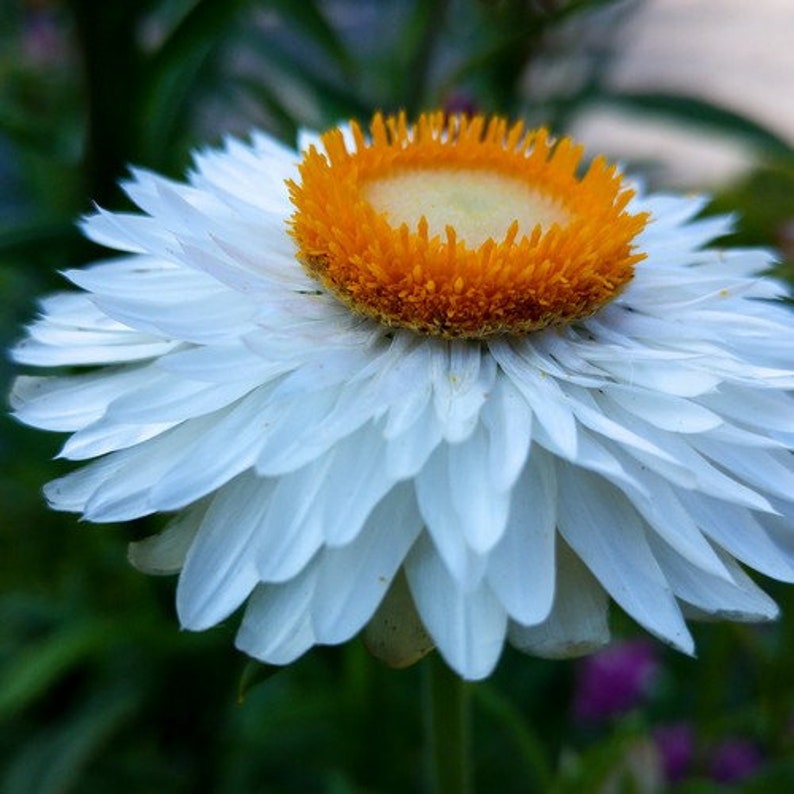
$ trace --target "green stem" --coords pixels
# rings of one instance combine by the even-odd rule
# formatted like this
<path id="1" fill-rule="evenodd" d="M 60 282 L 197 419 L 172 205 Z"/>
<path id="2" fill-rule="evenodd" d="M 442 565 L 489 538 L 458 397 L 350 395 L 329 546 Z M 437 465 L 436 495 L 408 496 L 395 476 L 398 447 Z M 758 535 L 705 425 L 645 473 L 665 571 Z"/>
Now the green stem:
<path id="1" fill-rule="evenodd" d="M 470 701 L 468 685 L 449 668 L 438 653 L 432 653 L 425 662 L 426 690 L 427 705 L 426 712 L 426 731 L 431 773 L 431 793 L 436 794 L 474 794 L 470 753 Z"/>

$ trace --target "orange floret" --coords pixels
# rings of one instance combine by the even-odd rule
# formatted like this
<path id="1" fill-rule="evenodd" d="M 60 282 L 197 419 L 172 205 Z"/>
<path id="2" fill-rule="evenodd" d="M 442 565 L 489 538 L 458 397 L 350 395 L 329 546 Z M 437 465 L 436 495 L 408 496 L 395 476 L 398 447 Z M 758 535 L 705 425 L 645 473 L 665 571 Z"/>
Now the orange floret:
<path id="1" fill-rule="evenodd" d="M 647 222 L 647 214 L 630 214 L 625 209 L 634 192 L 626 188 L 616 168 L 598 156 L 581 177 L 578 173 L 583 150 L 566 137 L 553 144 L 546 130 L 526 131 L 521 121 L 510 126 L 504 118 L 462 118 L 437 113 L 423 115 L 409 127 L 405 115 L 373 117 L 368 138 L 354 121 L 351 125 L 353 144 L 347 143 L 340 129 L 322 135 L 323 152 L 311 146 L 300 166 L 301 181 L 288 183 L 295 210 L 289 228 L 299 247 L 299 257 L 306 270 L 353 310 L 388 325 L 449 338 L 481 338 L 496 334 L 523 334 L 549 325 L 568 323 L 590 315 L 614 298 L 633 275 L 634 265 L 644 257 L 631 243 Z"/>

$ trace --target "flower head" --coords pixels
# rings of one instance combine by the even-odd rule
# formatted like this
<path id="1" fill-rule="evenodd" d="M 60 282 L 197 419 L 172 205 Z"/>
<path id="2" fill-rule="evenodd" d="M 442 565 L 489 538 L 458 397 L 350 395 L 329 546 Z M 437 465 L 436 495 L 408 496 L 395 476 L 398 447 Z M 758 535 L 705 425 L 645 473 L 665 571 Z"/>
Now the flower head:
<path id="1" fill-rule="evenodd" d="M 597 721 L 620 715 L 639 705 L 648 694 L 658 671 L 659 664 L 655 647 L 648 640 L 640 639 L 615 644 L 586 658 L 579 667 L 574 700 L 574 712 L 577 718 L 586 721 Z"/>
<path id="2" fill-rule="evenodd" d="M 700 199 L 639 195 L 614 168 L 597 158 L 583 170 L 578 147 L 497 119 L 446 120 L 430 115 L 416 121 L 376 117 L 367 133 L 355 125 L 304 139 L 296 152 L 261 134 L 198 155 L 186 185 L 138 170 L 125 188 L 145 215 L 98 212 L 84 223 L 88 236 L 122 255 L 65 274 L 80 290 L 51 296 L 13 355 L 24 365 L 77 368 L 66 374 L 20 377 L 12 395 L 17 417 L 33 426 L 70 433 L 61 454 L 72 461 L 96 460 L 46 487 L 51 505 L 98 522 L 123 521 L 154 513 L 175 514 L 163 533 L 131 546 L 132 563 L 149 572 L 179 572 L 177 608 L 184 627 L 205 630 L 246 604 L 237 642 L 244 651 L 269 663 L 285 665 L 316 644 L 341 644 L 367 627 L 369 645 L 394 664 L 406 664 L 435 644 L 452 667 L 468 679 L 489 675 L 506 639 L 521 650 L 550 657 L 583 653 L 606 644 L 609 597 L 649 631 L 686 652 L 693 648 L 684 615 L 756 620 L 774 617 L 777 607 L 750 580 L 736 560 L 782 580 L 794 580 L 792 530 L 794 341 L 780 283 L 762 275 L 772 261 L 765 251 L 708 249 L 706 244 L 729 229 L 725 219 L 693 220 L 704 204 Z"/>
<path id="3" fill-rule="evenodd" d="M 300 166 L 300 182 L 289 184 L 296 211 L 291 222 L 299 258 L 309 273 L 355 311 L 389 325 L 443 337 L 482 338 L 506 333 L 519 334 L 587 316 L 611 300 L 633 275 L 633 265 L 644 257 L 632 250 L 632 240 L 645 224 L 646 214 L 631 215 L 624 210 L 632 195 L 613 167 L 596 158 L 582 177 L 576 174 L 582 151 L 567 138 L 553 145 L 544 130 L 526 133 L 520 121 L 509 128 L 505 120 L 438 115 L 422 116 L 414 127 L 409 127 L 403 115 L 385 120 L 376 114 L 367 140 L 357 124 L 350 125 L 354 144 L 350 151 L 341 130 L 333 130 L 322 137 L 323 151 L 311 147 Z"/>
<path id="4" fill-rule="evenodd" d="M 654 742 L 660 757 L 666 781 L 670 783 L 678 783 L 685 779 L 691 772 L 695 758 L 695 733 L 693 728 L 688 722 L 678 722 L 659 726 L 653 733 Z"/>

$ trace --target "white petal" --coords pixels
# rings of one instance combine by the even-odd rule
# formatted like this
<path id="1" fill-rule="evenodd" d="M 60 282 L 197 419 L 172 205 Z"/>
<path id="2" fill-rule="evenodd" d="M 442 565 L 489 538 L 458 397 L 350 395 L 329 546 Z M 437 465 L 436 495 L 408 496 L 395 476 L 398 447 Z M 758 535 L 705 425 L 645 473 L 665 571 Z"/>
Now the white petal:
<path id="1" fill-rule="evenodd" d="M 640 462 L 666 479 L 672 484 L 682 488 L 695 490 L 741 505 L 764 511 L 773 512 L 768 500 L 761 494 L 719 470 L 693 448 L 688 437 L 664 432 L 637 420 L 628 414 L 616 408 L 617 420 L 637 435 L 644 435 L 648 441 L 667 455 L 667 460 L 655 455 L 650 455 L 636 447 L 624 449 Z"/>
<path id="2" fill-rule="evenodd" d="M 77 286 L 96 295 L 113 296 L 118 298 L 151 301 L 167 305 L 175 304 L 181 299 L 192 299 L 208 297 L 216 294 L 223 289 L 216 281 L 201 273 L 163 259 L 141 255 L 134 255 L 98 261 L 84 268 L 65 270 L 63 275 Z"/>
<path id="3" fill-rule="evenodd" d="M 442 441 L 441 427 L 436 417 L 433 406 L 428 403 L 418 415 L 413 424 L 398 435 L 388 436 L 385 430 L 385 461 L 388 473 L 396 480 L 405 479 L 416 476 L 425 465 L 430 456 Z"/>
<path id="4" fill-rule="evenodd" d="M 583 468 L 600 474 L 610 481 L 617 484 L 621 487 L 628 486 L 632 488 L 634 492 L 643 492 L 643 487 L 632 473 L 636 470 L 636 465 L 627 466 L 624 460 L 626 456 L 621 454 L 622 450 L 618 445 L 611 444 L 607 439 L 598 438 L 585 428 L 580 428 L 578 432 L 578 446 L 576 460 L 576 464 Z"/>
<path id="5" fill-rule="evenodd" d="M 106 477 L 112 477 L 123 470 L 123 460 L 118 460 L 117 456 L 112 455 L 90 465 L 79 469 L 46 484 L 43 489 L 44 495 L 51 509 L 68 512 L 82 512 L 91 496 L 102 484 Z"/>
<path id="6" fill-rule="evenodd" d="M 613 452 L 631 474 L 631 480 L 617 479 L 605 475 L 622 490 L 633 506 L 642 516 L 653 530 L 681 555 L 704 570 L 717 577 L 729 578 L 719 556 L 702 533 L 696 522 L 678 498 L 678 492 L 660 477 L 635 461 L 631 460 L 618 449 Z"/>
<path id="7" fill-rule="evenodd" d="M 247 380 L 255 375 L 261 385 L 294 369 L 297 362 L 272 359 L 266 362 L 238 341 L 233 343 L 181 348 L 157 360 L 157 368 L 188 380 L 212 383 L 227 383 L 231 381 Z"/>
<path id="8" fill-rule="evenodd" d="M 604 388 L 606 395 L 631 413 L 661 429 L 681 433 L 700 433 L 719 426 L 722 421 L 718 415 L 688 399 L 667 394 L 615 384 Z"/>
<path id="9" fill-rule="evenodd" d="M 558 467 L 559 495 L 559 529 L 565 539 L 616 602 L 638 622 L 650 631 L 685 652 L 692 652 L 693 644 L 671 591 L 647 544 L 642 520 L 619 491 L 599 477 L 566 465 Z"/>
<path id="10" fill-rule="evenodd" d="M 581 561 L 574 555 L 564 542 L 557 543 L 556 584 L 553 606 L 551 612 L 543 623 L 527 627 L 511 620 L 509 631 L 510 642 L 520 650 L 547 658 L 567 658 L 590 653 L 607 644 L 610 638 L 608 622 L 608 600 L 603 589 Z"/>
<path id="11" fill-rule="evenodd" d="M 455 483 L 450 482 L 449 469 L 449 451 L 445 443 L 435 451 L 416 479 L 416 490 L 419 507 L 430 536 L 452 577 L 465 588 L 471 589 L 478 584 L 485 571 L 487 558 L 473 550 L 462 530 L 462 519 L 456 507 Z"/>
<path id="12" fill-rule="evenodd" d="M 218 413 L 207 427 L 196 433 L 190 443 L 172 452 L 170 465 L 152 486 L 149 496 L 150 502 L 160 510 L 172 510 L 185 506 L 220 487 L 238 474 L 252 467 L 258 456 L 264 433 L 261 424 L 267 399 L 266 386 L 253 392 L 225 411 Z"/>
<path id="13" fill-rule="evenodd" d="M 790 452 L 739 447 L 734 444 L 723 443 L 704 437 L 699 437 L 692 440 L 693 446 L 708 457 L 716 464 L 741 480 L 769 494 L 787 499 L 794 495 L 794 471 L 792 467 L 793 460 Z"/>
<path id="14" fill-rule="evenodd" d="M 680 555 L 658 538 L 650 537 L 649 542 L 656 558 L 667 580 L 678 598 L 682 599 L 707 615 L 726 619 L 752 621 L 769 620 L 777 616 L 778 609 L 773 600 L 759 589 L 725 553 L 721 554 L 724 567 L 732 573 L 731 580 L 715 577 Z"/>
<path id="15" fill-rule="evenodd" d="M 328 472 L 313 509 L 323 515 L 324 536 L 329 546 L 342 546 L 353 540 L 375 506 L 392 487 L 394 480 L 387 474 L 383 453 L 383 443 L 378 431 L 369 425 L 335 445 L 329 456 Z"/>
<path id="16" fill-rule="evenodd" d="M 393 489 L 376 507 L 355 539 L 346 546 L 323 550 L 318 563 L 318 578 L 311 605 L 312 624 L 318 643 L 337 644 L 345 641 L 357 633 L 372 616 L 386 592 L 422 527 L 412 488 L 407 483 Z"/>
<path id="17" fill-rule="evenodd" d="M 286 400 L 279 387 L 273 394 L 268 414 L 272 412 L 271 426 L 263 440 L 256 465 L 259 472 L 273 477 L 293 471 L 327 453 L 360 428 L 372 417 L 365 402 L 355 400 L 353 387 L 332 387 L 313 393 L 304 394 L 302 400 Z M 377 450 L 377 462 L 382 464 L 381 455 L 383 445 L 381 440 Z"/>
<path id="18" fill-rule="evenodd" d="M 157 255 L 167 261 L 173 259 L 169 254 L 177 244 L 172 234 L 154 219 L 139 214 L 125 213 L 112 213 L 97 207 L 96 213 L 84 219 L 81 228 L 88 238 L 101 245 L 111 249 L 136 253 Z"/>
<path id="19" fill-rule="evenodd" d="M 532 359 L 535 363 L 535 369 L 551 375 L 562 382 L 578 385 L 593 389 L 600 388 L 610 382 L 604 372 L 581 355 L 582 350 L 588 351 L 592 344 L 592 336 L 583 325 L 561 328 L 547 329 L 532 336 Z M 522 353 L 525 357 L 530 351 L 526 343 L 522 347 Z"/>
<path id="20" fill-rule="evenodd" d="M 176 422 L 169 422 L 135 425 L 120 425 L 114 422 L 105 422 L 101 420 L 75 433 L 67 440 L 58 454 L 59 458 L 81 461 L 105 455 L 112 452 L 141 444 L 167 431 L 176 426 Z"/>
<path id="21" fill-rule="evenodd" d="M 316 283 L 297 263 L 295 245 L 286 233 L 286 220 L 290 214 L 291 206 L 284 214 L 272 215 L 262 215 L 253 220 L 252 229 L 258 239 L 238 240 L 235 229 L 230 229 L 225 236 L 212 235 L 212 242 L 219 256 L 203 258 L 209 272 L 214 274 L 220 281 L 237 290 L 261 295 L 265 294 L 277 296 L 281 289 L 296 290 L 303 293 L 316 290 Z M 233 263 L 233 267 L 229 267 L 228 263 Z"/>
<path id="22" fill-rule="evenodd" d="M 261 539 L 259 529 L 273 489 L 271 482 L 250 473 L 245 473 L 219 491 L 212 500 L 185 560 L 177 589 L 177 609 L 182 625 L 193 630 L 201 630 L 214 625 L 227 617 L 243 603 L 258 582 L 255 562 Z"/>
<path id="23" fill-rule="evenodd" d="M 130 367 L 75 376 L 45 377 L 22 376 L 16 379 L 9 399 L 19 421 L 41 428 L 56 431 L 71 431 L 83 428 L 102 417 L 109 403 L 129 390 L 147 382 L 152 372 L 148 368 Z"/>
<path id="24" fill-rule="evenodd" d="M 512 619 L 526 625 L 537 624 L 546 619 L 552 607 L 555 584 L 555 551 L 557 490 L 553 460 L 537 444 L 531 451 L 529 461 L 514 488 L 509 518 L 504 535 L 488 557 L 487 581 Z"/>
<path id="25" fill-rule="evenodd" d="M 393 400 L 389 406 L 388 419 L 384 432 L 385 436 L 390 439 L 402 436 L 413 427 L 420 417 L 426 414 L 432 394 L 431 368 L 434 357 L 430 351 L 421 345 L 409 351 L 404 344 L 398 373 L 400 386 L 399 399 Z M 397 336 L 394 341 L 402 340 L 403 336 Z M 435 425 L 440 426 L 436 420 Z"/>
<path id="26" fill-rule="evenodd" d="M 235 291 L 244 294 L 266 294 L 273 285 L 265 267 L 257 270 L 250 261 L 244 261 L 229 254 L 216 244 L 209 246 L 205 240 L 200 245 L 192 243 L 183 238 L 180 242 L 180 249 L 172 252 L 171 256 L 186 266 L 195 267 Z M 300 267 L 295 263 L 296 270 Z"/>
<path id="27" fill-rule="evenodd" d="M 632 360 L 632 356 L 625 351 L 615 351 L 611 353 L 605 349 L 599 350 L 594 349 L 589 358 L 617 378 L 619 382 L 643 388 L 660 393 L 686 398 L 697 397 L 714 389 L 720 382 L 720 377 L 713 373 L 699 370 L 692 366 L 686 366 L 686 362 L 679 363 L 675 362 Z"/>
<path id="28" fill-rule="evenodd" d="M 522 348 L 517 343 L 515 348 L 505 342 L 490 344 L 490 348 L 499 364 L 532 409 L 537 428 L 535 436 L 535 440 L 554 453 L 570 459 L 575 458 L 577 446 L 577 433 L 576 422 L 566 396 L 558 383 L 544 372 L 522 358 Z"/>
<path id="29" fill-rule="evenodd" d="M 426 535 L 421 535 L 410 555 L 406 567 L 408 582 L 420 617 L 447 663 L 465 679 L 474 680 L 485 678 L 491 673 L 500 656 L 507 627 L 506 613 L 487 584 L 483 582 L 474 590 L 464 591 L 450 575 Z"/>
<path id="30" fill-rule="evenodd" d="M 483 355 L 479 344 L 460 342 L 450 342 L 447 347 L 440 345 L 433 357 L 431 368 L 434 403 L 444 437 L 448 442 L 458 442 L 467 438 L 476 426 L 480 410 L 492 385 L 495 375 L 494 361 Z"/>
<path id="31" fill-rule="evenodd" d="M 268 664 L 279 665 L 288 665 L 309 650 L 315 643 L 310 617 L 309 607 L 316 581 L 316 566 L 310 565 L 300 574 L 284 584 L 257 586 L 250 598 L 235 643 L 240 650 Z"/>
<path id="32" fill-rule="evenodd" d="M 605 410 L 590 395 L 587 391 L 573 387 L 568 387 L 567 391 L 570 404 L 574 414 L 581 424 L 602 436 L 623 447 L 629 447 L 671 463 L 675 460 L 666 452 L 648 441 L 641 433 L 633 432 L 624 425 L 612 418 L 614 411 Z"/>
<path id="33" fill-rule="evenodd" d="M 497 490 L 507 490 L 513 487 L 526 461 L 532 438 L 532 409 L 507 377 L 501 376 L 496 379 L 494 387 L 482 411 L 482 422 L 488 433 L 487 457 L 484 475 L 489 478 Z"/>
<path id="34" fill-rule="evenodd" d="M 686 195 L 660 193 L 645 195 L 641 198 L 637 196 L 633 199 L 632 210 L 636 209 L 650 212 L 653 216 L 654 222 L 647 225 L 641 234 L 643 239 L 672 230 L 679 231 L 679 227 L 696 216 L 709 202 L 704 196 Z M 677 235 L 670 236 L 665 233 L 663 239 L 674 243 L 677 239 Z"/>
<path id="35" fill-rule="evenodd" d="M 256 410 L 256 393 L 231 408 L 180 424 L 136 446 L 115 452 L 46 486 L 45 493 L 55 510 L 83 511 L 87 519 L 98 522 L 127 520 L 162 510 L 182 507 L 221 485 L 251 465 L 256 456 L 258 440 L 256 434 L 240 432 L 240 428 L 249 429 L 251 416 Z"/>
<path id="36" fill-rule="evenodd" d="M 43 491 L 53 509 L 71 512 L 83 512 L 86 519 L 97 522 L 128 520 L 152 513 L 155 509 L 148 499 L 149 491 L 166 470 L 173 464 L 174 453 L 194 438 L 194 431 L 199 434 L 210 427 L 197 419 L 193 427 L 177 427 L 139 446 L 115 452 L 46 485 Z"/>
<path id="37" fill-rule="evenodd" d="M 269 503 L 266 516 L 260 528 L 261 539 L 256 561 L 258 576 L 262 582 L 285 582 L 297 575 L 309 562 L 323 543 L 325 514 L 317 505 L 317 496 L 323 487 L 331 458 L 325 456 L 293 473 L 274 479 L 275 489 Z"/>
<path id="38" fill-rule="evenodd" d="M 151 368 L 146 382 L 138 384 L 113 400 L 108 406 L 107 417 L 109 421 L 120 424 L 128 424 L 179 421 L 204 415 L 230 405 L 259 385 L 256 379 L 239 380 L 223 384 L 216 384 L 186 380 Z"/>
<path id="39" fill-rule="evenodd" d="M 190 175 L 192 183 L 226 196 L 246 196 L 254 209 L 258 207 L 260 202 L 272 203 L 284 193 L 284 180 L 295 176 L 298 156 L 295 150 L 258 131 L 251 133 L 251 144 L 230 137 L 225 140 L 223 149 L 206 149 L 194 157 L 197 173 Z M 263 190 L 263 183 L 268 188 Z M 280 200 L 286 201 L 286 196 Z"/>
<path id="40" fill-rule="evenodd" d="M 190 510 L 184 511 L 161 532 L 140 541 L 130 543 L 128 549 L 128 560 L 136 568 L 147 574 L 160 575 L 179 573 L 206 512 L 207 505 L 202 503 Z"/>
<path id="41" fill-rule="evenodd" d="M 764 574 L 782 581 L 794 582 L 794 563 L 786 557 L 771 539 L 763 527 L 750 511 L 744 508 L 702 495 L 679 491 L 680 500 L 706 535 L 733 556 Z"/>
<path id="42" fill-rule="evenodd" d="M 134 331 L 112 320 L 102 313 L 83 295 L 62 294 L 53 296 L 42 304 L 47 316 L 28 327 L 28 337 L 17 344 L 11 351 L 12 358 L 19 363 L 35 366 L 74 366 L 123 363 L 153 358 L 168 352 L 177 346 L 178 342 L 171 340 L 165 340 Z"/>
<path id="43" fill-rule="evenodd" d="M 789 393 L 741 386 L 731 386 L 722 388 L 706 397 L 704 402 L 715 410 L 731 418 L 736 419 L 749 426 L 769 431 L 794 432 L 794 396 Z"/>
<path id="44" fill-rule="evenodd" d="M 458 444 L 445 444 L 437 451 L 440 458 L 446 457 L 447 482 L 460 531 L 475 554 L 485 554 L 496 544 L 503 533 L 510 508 L 511 492 L 495 488 L 491 478 L 483 475 L 483 463 L 488 457 L 488 438 L 480 425 L 466 441 Z M 443 481 L 439 481 L 436 487 L 444 487 Z"/>
<path id="45" fill-rule="evenodd" d="M 136 330 L 168 338 L 176 338 L 197 344 L 220 343 L 233 340 L 254 329 L 254 317 L 256 306 L 253 301 L 229 289 L 214 295 L 191 298 L 184 296 L 177 302 L 170 303 L 136 300 L 114 296 L 94 296 L 94 303 L 110 317 Z"/>

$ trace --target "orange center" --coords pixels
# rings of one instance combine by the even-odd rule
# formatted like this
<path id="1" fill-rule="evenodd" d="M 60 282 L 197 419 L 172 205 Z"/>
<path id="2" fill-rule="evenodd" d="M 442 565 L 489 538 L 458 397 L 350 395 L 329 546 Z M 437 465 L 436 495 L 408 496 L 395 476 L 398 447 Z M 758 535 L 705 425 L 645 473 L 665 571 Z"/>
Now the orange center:
<path id="1" fill-rule="evenodd" d="M 615 297 L 632 276 L 635 264 L 645 256 L 635 252 L 631 242 L 647 223 L 646 214 L 631 215 L 624 210 L 633 194 L 624 185 L 615 167 L 596 157 L 583 176 L 576 176 L 583 150 L 566 137 L 554 145 L 545 130 L 526 132 L 520 122 L 510 126 L 503 118 L 448 118 L 439 113 L 420 116 L 415 126 L 408 126 L 405 116 L 373 117 L 368 140 L 354 121 L 351 125 L 353 143 L 348 145 L 339 129 L 322 135 L 323 152 L 311 146 L 300 166 L 301 183 L 288 183 L 295 210 L 290 230 L 299 247 L 299 258 L 308 272 L 354 311 L 392 326 L 444 337 L 481 338 L 499 333 L 522 334 L 553 324 L 569 323 L 591 314 Z"/>

